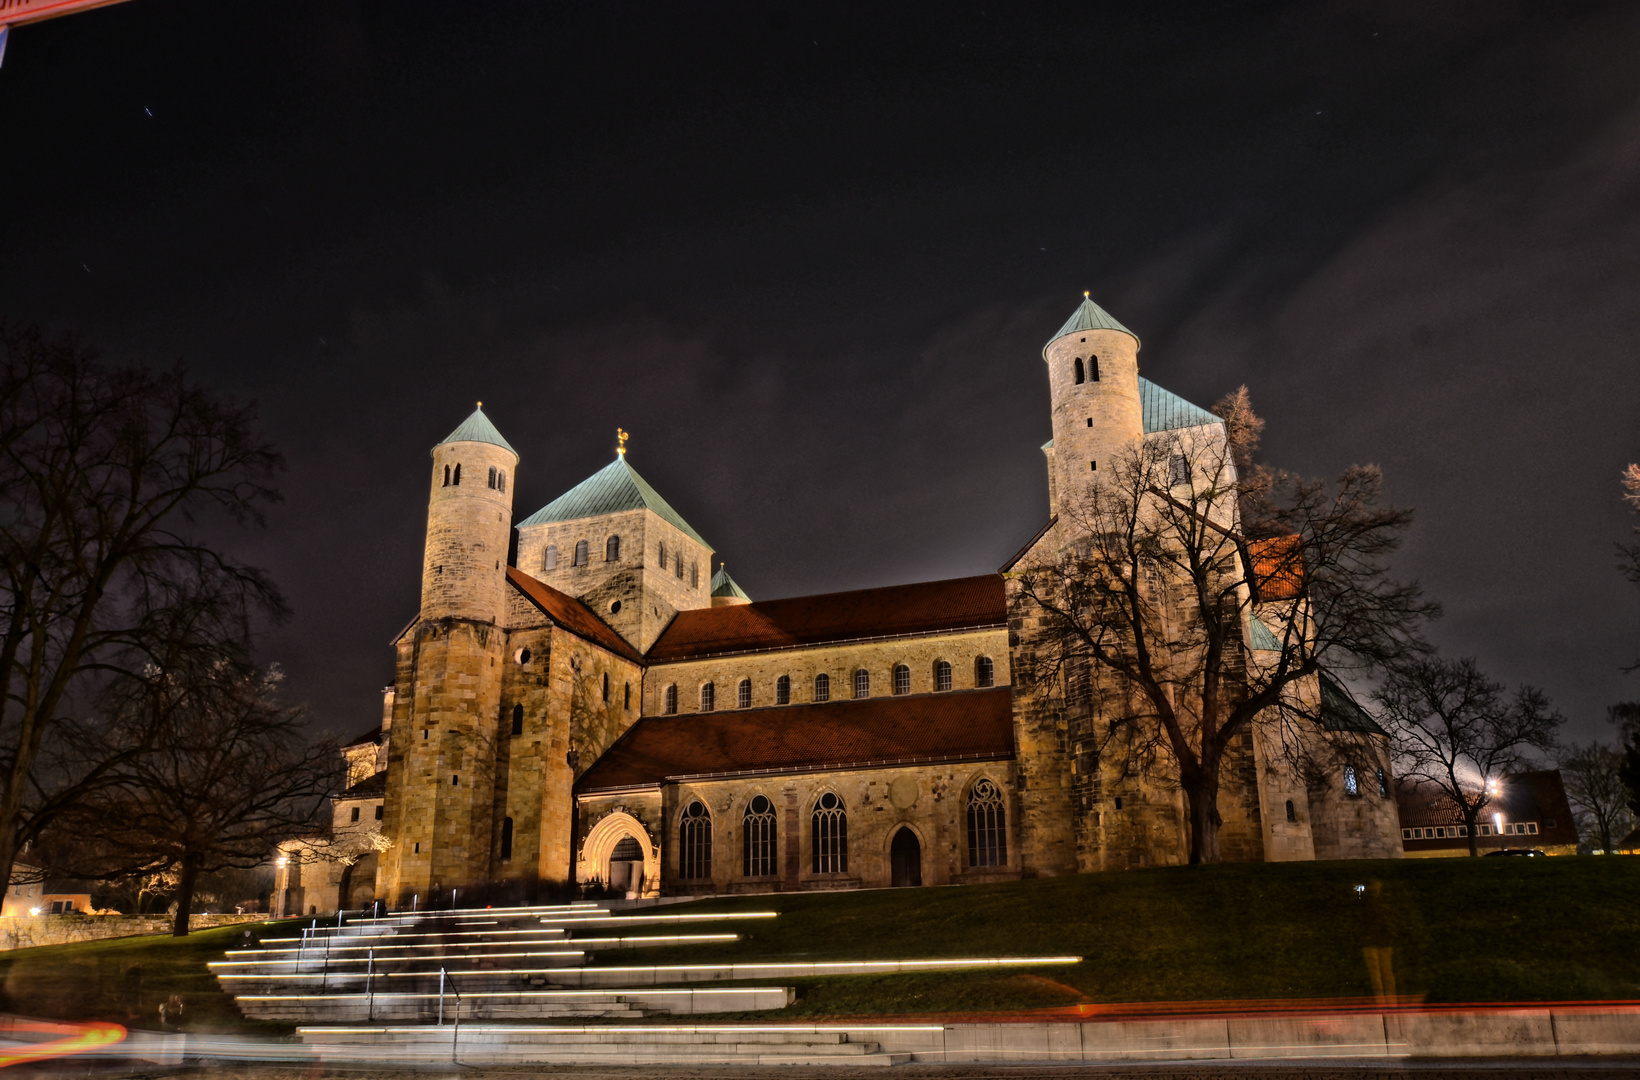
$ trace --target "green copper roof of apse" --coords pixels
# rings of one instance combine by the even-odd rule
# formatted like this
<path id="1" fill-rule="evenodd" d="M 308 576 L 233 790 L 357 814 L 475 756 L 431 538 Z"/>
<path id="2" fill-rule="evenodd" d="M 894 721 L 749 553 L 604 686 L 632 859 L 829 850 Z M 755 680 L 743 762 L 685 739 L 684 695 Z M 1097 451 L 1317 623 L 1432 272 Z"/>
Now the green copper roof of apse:
<path id="1" fill-rule="evenodd" d="M 479 407 L 448 436 L 437 445 L 442 445 L 460 442 L 480 442 L 500 446 L 517 456 L 517 452 L 503 437 Z"/>
<path id="2" fill-rule="evenodd" d="M 624 455 L 519 523 L 519 527 L 579 519 L 647 508 L 704 546 L 712 547 L 628 464 Z"/>
<path id="3" fill-rule="evenodd" d="M 1251 616 L 1251 648 L 1256 651 L 1281 651 L 1282 643 L 1263 621 L 1256 616 Z"/>
<path id="4" fill-rule="evenodd" d="M 1323 672 L 1319 674 L 1320 692 L 1320 716 L 1322 724 L 1328 731 L 1350 731 L 1378 735 L 1387 735 L 1370 714 L 1338 683 Z"/>
<path id="5" fill-rule="evenodd" d="M 1085 295 L 1084 300 L 1048 343 L 1073 333 L 1090 330 L 1112 330 L 1124 333 L 1139 341 L 1138 336 L 1117 321 L 1107 312 Z M 1047 344 L 1043 348 L 1043 354 L 1046 359 Z"/>
<path id="6" fill-rule="evenodd" d="M 751 598 L 741 588 L 727 572 L 726 566 L 720 566 L 712 578 L 710 595 L 714 597 L 733 597 L 746 600 L 750 603 Z"/>

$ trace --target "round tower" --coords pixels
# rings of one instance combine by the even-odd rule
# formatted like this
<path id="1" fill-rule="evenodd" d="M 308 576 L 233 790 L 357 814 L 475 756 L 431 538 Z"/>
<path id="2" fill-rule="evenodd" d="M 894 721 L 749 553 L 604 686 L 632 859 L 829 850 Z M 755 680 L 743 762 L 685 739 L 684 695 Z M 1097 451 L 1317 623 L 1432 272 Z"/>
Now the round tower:
<path id="1" fill-rule="evenodd" d="M 480 407 L 431 451 L 433 464 L 424 560 L 421 612 L 422 619 L 453 617 L 500 623 L 504 615 L 506 562 L 510 545 L 514 476 L 518 455 L 487 418 Z"/>
<path id="2" fill-rule="evenodd" d="M 1133 447 L 1142 442 L 1144 432 L 1137 362 L 1139 339 L 1084 294 L 1084 301 L 1042 350 L 1048 367 L 1052 413 L 1054 494 L 1058 514 L 1070 513 L 1102 474 L 1107 480 Z"/>

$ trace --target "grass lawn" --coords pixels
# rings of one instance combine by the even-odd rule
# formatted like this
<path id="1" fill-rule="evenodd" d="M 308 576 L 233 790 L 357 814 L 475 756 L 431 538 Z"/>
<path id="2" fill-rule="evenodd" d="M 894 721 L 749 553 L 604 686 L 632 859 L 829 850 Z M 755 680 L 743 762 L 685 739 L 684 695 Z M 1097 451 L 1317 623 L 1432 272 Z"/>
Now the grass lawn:
<path id="1" fill-rule="evenodd" d="M 797 981 L 801 999 L 778 1016 L 847 1016 L 1021 1009 L 1082 1003 L 1365 997 L 1372 992 L 1361 951 L 1365 905 L 1353 886 L 1378 880 L 1394 943 L 1398 991 L 1438 1002 L 1640 999 L 1640 858 L 1541 859 L 1445 859 L 1170 868 L 966 887 L 775 895 L 713 900 L 652 911 L 777 910 L 780 918 L 738 926 L 740 943 L 604 953 L 597 962 L 613 965 L 723 961 L 927 958 L 1015 955 L 1081 955 L 1084 963 L 1036 971 L 845 977 Z M 204 930 L 181 940 L 163 937 L 128 938 L 0 953 L 0 1007 L 28 1015 L 157 1026 L 157 1005 L 172 992 L 184 996 L 190 1029 L 283 1033 L 289 1026 L 244 1021 L 204 966 L 251 933 L 289 937 L 297 922 Z"/>
<path id="2" fill-rule="evenodd" d="M 1080 1003 L 1365 997 L 1372 992 L 1361 948 L 1366 907 L 1353 886 L 1377 880 L 1392 930 L 1399 992 L 1438 1002 L 1640 999 L 1640 858 L 1567 858 L 1409 860 L 1167 868 L 956 888 L 890 890 L 704 901 L 674 910 L 778 909 L 779 919 L 744 926 L 738 945 L 622 953 L 619 962 L 698 962 L 710 959 L 867 959 L 1070 954 L 1086 957 L 1082 964 L 1030 972 L 822 979 L 804 983 L 791 1015 L 972 1011 Z"/>
<path id="3" fill-rule="evenodd" d="M 293 1030 L 291 1025 L 249 1021 L 241 1017 L 230 996 L 223 993 L 205 965 L 244 942 L 247 930 L 252 938 L 292 936 L 305 921 L 249 923 L 196 931 L 181 939 L 165 935 L 146 935 L 0 952 L 0 1009 L 24 1015 L 67 1020 L 104 1020 L 152 1030 L 159 1030 L 158 1006 L 174 993 L 183 997 L 186 1030 L 281 1034 Z"/>

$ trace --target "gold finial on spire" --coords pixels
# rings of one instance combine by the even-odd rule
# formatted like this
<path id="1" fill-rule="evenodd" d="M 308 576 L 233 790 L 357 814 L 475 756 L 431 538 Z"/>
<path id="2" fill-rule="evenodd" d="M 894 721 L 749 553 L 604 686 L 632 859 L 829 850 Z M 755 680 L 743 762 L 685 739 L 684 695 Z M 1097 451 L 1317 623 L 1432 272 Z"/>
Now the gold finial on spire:
<path id="1" fill-rule="evenodd" d="M 626 443 L 630 437 L 629 433 L 618 427 L 617 429 L 618 445 L 617 450 L 618 456 L 624 457 L 626 450 Z"/>
<path id="2" fill-rule="evenodd" d="M 1084 294 L 1084 300 L 1090 299 L 1090 291 L 1085 289 Z"/>
<path id="3" fill-rule="evenodd" d="M 481 400 L 476 403 L 477 407 L 481 409 L 482 407 L 482 402 Z"/>

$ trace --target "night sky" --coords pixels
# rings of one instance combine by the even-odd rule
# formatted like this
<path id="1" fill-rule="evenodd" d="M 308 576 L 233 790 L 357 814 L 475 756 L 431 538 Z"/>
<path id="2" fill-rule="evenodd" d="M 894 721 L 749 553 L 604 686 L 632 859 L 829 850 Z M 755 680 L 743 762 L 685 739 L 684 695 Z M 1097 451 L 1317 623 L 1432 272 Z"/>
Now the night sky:
<path id="1" fill-rule="evenodd" d="M 235 538 L 237 553 L 272 570 L 295 612 L 260 643 L 324 727 L 351 735 L 376 722 L 394 635 L 417 610 L 429 451 L 478 401 L 521 454 L 515 509 L 523 517 L 610 460 L 617 424 L 633 432 L 630 461 L 711 544 L 754 599 L 991 572 L 1045 522 L 1048 396 L 1040 349 L 1086 290 L 1142 339 L 1142 373 L 1203 406 L 1244 382 L 1267 421 L 1266 458 L 1313 475 L 1373 461 L 1419 518 L 1398 566 L 1447 607 L 1433 638 L 1505 680 L 1544 685 L 1582 738 L 1605 733 L 1604 706 L 1640 694 L 1640 594 L 1616 573 L 1613 544 L 1630 536 L 1617 476 L 1640 450 L 1640 12 L 1635 3 L 1090 4 L 1026 14 L 1016 5 L 580 4 L 138 0 L 13 31 L 0 78 L 0 315 L 76 331 L 115 358 L 186 363 L 221 389 L 252 400 L 290 465 L 266 531 Z"/>

